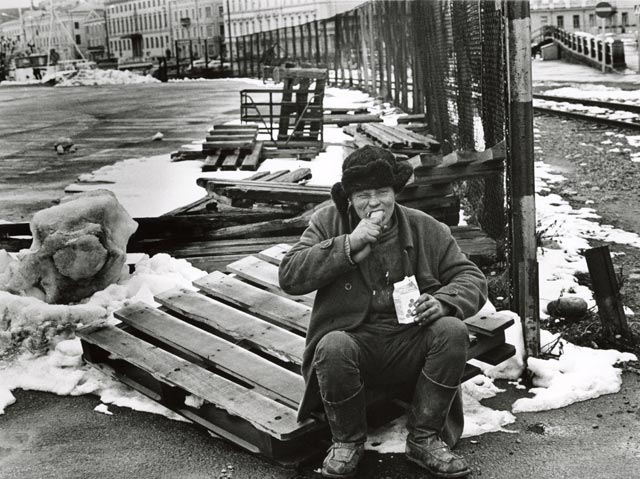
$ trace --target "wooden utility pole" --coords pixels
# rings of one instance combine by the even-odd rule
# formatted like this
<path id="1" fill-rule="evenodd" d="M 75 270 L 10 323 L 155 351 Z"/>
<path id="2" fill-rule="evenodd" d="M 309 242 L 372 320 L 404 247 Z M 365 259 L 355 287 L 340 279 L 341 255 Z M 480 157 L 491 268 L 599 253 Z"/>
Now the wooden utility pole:
<path id="1" fill-rule="evenodd" d="M 508 168 L 511 205 L 510 223 L 512 240 L 511 247 L 511 283 L 513 287 L 514 310 L 521 318 L 524 337 L 526 357 L 537 357 L 540 351 L 538 266 L 536 256 L 536 235 L 533 119 L 531 61 L 531 26 L 529 0 L 512 0 L 506 2 L 507 24 L 507 45 L 508 117 Z"/>

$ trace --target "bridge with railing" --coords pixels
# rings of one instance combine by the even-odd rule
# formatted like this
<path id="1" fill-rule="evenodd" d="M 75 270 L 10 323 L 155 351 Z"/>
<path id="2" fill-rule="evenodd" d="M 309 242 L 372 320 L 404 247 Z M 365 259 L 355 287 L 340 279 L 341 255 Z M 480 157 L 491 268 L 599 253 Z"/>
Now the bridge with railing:
<path id="1" fill-rule="evenodd" d="M 605 36 L 596 36 L 582 32 L 569 32 L 553 26 L 547 26 L 542 28 L 533 47 L 534 53 L 537 47 L 545 59 L 544 50 L 549 49 L 557 49 L 557 57 L 571 62 L 584 64 L 599 69 L 603 68 L 607 71 L 620 71 L 626 69 L 624 45 L 621 40 Z"/>

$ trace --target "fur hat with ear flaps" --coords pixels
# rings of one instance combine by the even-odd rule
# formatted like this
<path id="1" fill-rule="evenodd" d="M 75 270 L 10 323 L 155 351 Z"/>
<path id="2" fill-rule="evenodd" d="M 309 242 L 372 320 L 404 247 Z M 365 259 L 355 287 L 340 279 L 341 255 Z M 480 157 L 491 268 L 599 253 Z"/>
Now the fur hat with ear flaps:
<path id="1" fill-rule="evenodd" d="M 402 190 L 413 173 L 413 169 L 407 162 L 397 161 L 394 155 L 389 150 L 371 145 L 366 145 L 347 156 L 343 162 L 341 182 L 335 183 L 331 190 L 331 196 L 339 211 L 343 213 L 347 211 L 349 195 L 354 192 L 369 189 L 375 189 L 389 186 L 393 187 L 396 194 Z"/>

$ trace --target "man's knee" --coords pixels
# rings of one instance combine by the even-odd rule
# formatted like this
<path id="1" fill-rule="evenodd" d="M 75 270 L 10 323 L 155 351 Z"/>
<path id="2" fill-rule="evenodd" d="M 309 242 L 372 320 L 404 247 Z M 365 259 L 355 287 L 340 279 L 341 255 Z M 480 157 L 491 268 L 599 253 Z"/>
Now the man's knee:
<path id="1" fill-rule="evenodd" d="M 430 331 L 431 335 L 446 343 L 466 348 L 469 342 L 469 336 L 467 328 L 463 321 L 455 317 L 449 316 L 445 316 L 440 318 L 430 325 Z"/>
<path id="2" fill-rule="evenodd" d="M 351 362 L 357 362 L 359 355 L 359 349 L 355 341 L 345 331 L 332 331 L 321 338 L 316 348 L 314 358 L 314 364 L 317 365 L 324 363 L 330 363 L 335 364 L 342 363 L 346 361 Z"/>

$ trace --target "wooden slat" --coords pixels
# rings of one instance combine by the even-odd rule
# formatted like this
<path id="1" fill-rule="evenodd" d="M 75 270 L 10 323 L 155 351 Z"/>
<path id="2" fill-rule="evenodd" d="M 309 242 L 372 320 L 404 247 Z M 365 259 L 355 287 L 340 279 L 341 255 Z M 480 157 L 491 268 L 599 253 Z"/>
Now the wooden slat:
<path id="1" fill-rule="evenodd" d="M 242 340 L 266 353 L 297 365 L 301 364 L 304 347 L 304 341 L 301 337 L 213 299 L 183 288 L 175 288 L 155 296 L 155 300 L 170 310 L 237 340 Z"/>
<path id="2" fill-rule="evenodd" d="M 214 272 L 202 278 L 195 280 L 193 284 L 212 297 L 234 305 L 243 310 L 274 323 L 302 332 L 307 332 L 310 318 L 311 307 L 259 288 L 239 280 L 230 275 L 219 272 Z"/>
<path id="3" fill-rule="evenodd" d="M 239 131 L 248 132 L 246 131 L 252 132 L 258 130 L 258 125 L 246 124 L 240 125 L 213 125 L 210 130 L 210 133 L 217 131 Z"/>
<path id="4" fill-rule="evenodd" d="M 340 115 L 324 115 L 323 120 L 324 125 L 330 125 L 334 124 L 339 125 L 343 125 L 361 123 L 368 123 L 381 122 L 383 121 L 381 117 L 377 115 L 368 114 Z"/>
<path id="5" fill-rule="evenodd" d="M 135 329 L 179 351 L 190 360 L 204 366 L 212 366 L 257 388 L 270 397 L 280 400 L 294 408 L 297 408 L 304 392 L 304 380 L 301 376 L 277 365 L 249 351 L 146 304 L 139 302 L 116 311 L 114 316 Z"/>
<path id="6" fill-rule="evenodd" d="M 222 134 L 215 134 L 211 135 L 206 135 L 205 140 L 209 142 L 220 141 L 248 141 L 246 142 L 254 141 L 256 136 L 251 134 L 250 135 L 244 134 L 234 134 L 230 135 Z"/>
<path id="7" fill-rule="evenodd" d="M 228 271 L 236 274 L 240 277 L 249 281 L 255 284 L 261 285 L 269 290 L 279 294 L 284 294 L 279 287 L 278 274 L 278 267 L 272 264 L 266 262 L 254 256 L 249 256 L 239 261 L 232 263 L 227 266 Z M 315 297 L 315 292 L 299 296 L 285 296 L 295 300 L 303 302 L 307 304 L 312 304 Z"/>
<path id="8" fill-rule="evenodd" d="M 78 331 L 78 336 L 84 340 L 101 348 L 135 366 L 146 371 L 159 380 L 172 386 L 176 386 L 198 397 L 250 422 L 257 429 L 282 440 L 292 439 L 315 427 L 315 421 L 309 420 L 299 423 L 296 418 L 296 411 L 256 392 L 245 388 L 133 336 L 105 322 L 99 322 L 86 327 Z"/>
<path id="9" fill-rule="evenodd" d="M 236 149 L 232 152 L 227 152 L 227 153 L 222 162 L 221 167 L 222 170 L 232 170 L 236 169 L 238 162 L 240 154 L 240 149 Z"/>
<path id="10" fill-rule="evenodd" d="M 480 313 L 468 318 L 464 321 L 470 331 L 479 334 L 491 335 L 503 330 L 514 324 L 514 320 L 509 316 L 503 313 L 497 312 L 492 313 Z"/>
<path id="11" fill-rule="evenodd" d="M 236 141 L 228 140 L 230 141 L 207 141 L 202 144 L 203 151 L 215 150 L 222 149 L 252 149 L 254 141 L 248 141 L 244 140 Z"/>
<path id="12" fill-rule="evenodd" d="M 278 178 L 285 175 L 285 174 L 289 173 L 289 170 L 279 170 L 274 172 L 273 172 L 260 179 L 260 181 L 266 182 L 273 181 Z"/>
<path id="13" fill-rule="evenodd" d="M 266 249 L 259 252 L 256 256 L 261 259 L 267 262 L 278 266 L 282 260 L 284 256 L 291 247 L 291 244 L 287 244 L 279 243 L 281 244 L 274 245 Z"/>
<path id="14" fill-rule="evenodd" d="M 255 144 L 251 153 L 245 156 L 241 163 L 240 168 L 242 170 L 253 170 L 257 169 L 260 162 L 260 159 L 264 143 L 261 141 L 257 141 Z M 267 174 L 260 176 L 259 178 L 269 175 Z"/>
<path id="15" fill-rule="evenodd" d="M 297 183 L 301 181 L 310 179 L 312 177 L 312 173 L 310 168 L 299 168 L 292 171 L 275 179 L 274 182 L 289 183 Z"/>
<path id="16" fill-rule="evenodd" d="M 516 351 L 515 347 L 508 343 L 504 343 L 486 352 L 475 357 L 474 359 L 493 365 L 497 365 L 515 355 Z"/>
<path id="17" fill-rule="evenodd" d="M 202 166 L 202 171 L 204 172 L 217 170 L 221 154 L 219 150 L 206 157 L 204 164 Z"/>

